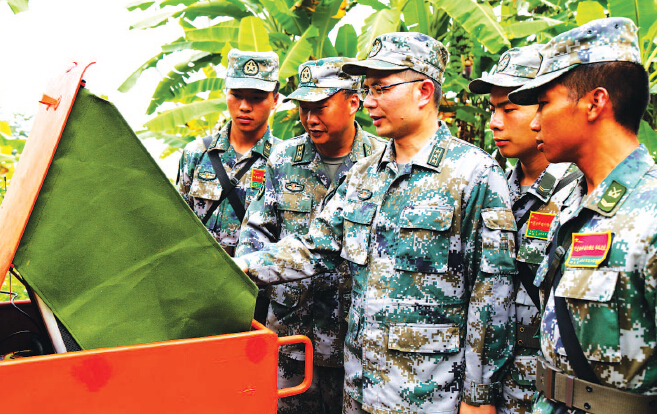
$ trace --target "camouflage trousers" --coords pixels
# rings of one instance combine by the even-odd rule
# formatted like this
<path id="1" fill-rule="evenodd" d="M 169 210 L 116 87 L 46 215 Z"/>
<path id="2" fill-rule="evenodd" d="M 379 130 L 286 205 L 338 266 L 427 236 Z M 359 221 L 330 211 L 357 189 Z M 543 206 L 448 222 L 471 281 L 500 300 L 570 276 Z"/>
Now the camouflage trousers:
<path id="1" fill-rule="evenodd" d="M 351 397 L 348 393 L 344 392 L 343 395 L 343 407 L 342 414 L 366 414 L 368 413 L 362 409 L 362 404 L 357 401 Z"/>
<path id="2" fill-rule="evenodd" d="M 535 392 L 536 366 L 536 355 L 516 355 L 513 364 L 503 379 L 502 399 L 497 403 L 497 410 L 498 414 L 526 414 L 532 412 L 532 400 Z"/>
<path id="3" fill-rule="evenodd" d="M 314 365 L 312 382 L 310 388 L 303 393 L 296 395 L 279 399 L 277 413 L 282 414 L 340 414 L 342 410 L 342 398 L 344 378 L 344 367 L 326 367 Z M 278 389 L 298 386 L 304 380 L 304 361 L 295 360 L 279 353 L 278 382 Z"/>

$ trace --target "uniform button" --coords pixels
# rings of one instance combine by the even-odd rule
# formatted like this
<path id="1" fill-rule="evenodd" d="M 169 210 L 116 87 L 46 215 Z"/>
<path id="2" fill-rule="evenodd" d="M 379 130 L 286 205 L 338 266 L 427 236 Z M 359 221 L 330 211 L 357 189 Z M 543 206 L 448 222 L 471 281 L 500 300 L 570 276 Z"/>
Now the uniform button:
<path id="1" fill-rule="evenodd" d="M 593 390 L 591 386 L 587 386 L 586 389 L 587 392 L 591 393 Z"/>
<path id="2" fill-rule="evenodd" d="M 584 407 L 586 410 L 590 410 L 591 409 L 591 405 L 588 403 L 584 403 Z"/>

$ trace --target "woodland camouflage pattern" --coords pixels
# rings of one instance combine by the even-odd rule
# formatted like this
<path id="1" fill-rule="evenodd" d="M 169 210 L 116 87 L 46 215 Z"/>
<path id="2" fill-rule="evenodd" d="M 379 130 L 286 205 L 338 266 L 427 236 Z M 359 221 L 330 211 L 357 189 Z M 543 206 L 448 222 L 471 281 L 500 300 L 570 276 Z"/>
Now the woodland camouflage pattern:
<path id="1" fill-rule="evenodd" d="M 514 323 L 512 300 L 515 248 L 514 238 L 515 222 L 509 206 L 508 188 L 500 167 L 482 150 L 450 136 L 446 126 L 442 123 L 435 136 L 399 171 L 395 158 L 393 140 L 388 143 L 383 153 L 366 158 L 354 166 L 320 215 L 313 221 L 306 237 L 290 236 L 255 253 L 243 257 L 249 265 L 249 272 L 261 283 L 278 283 L 308 277 L 334 269 L 345 259 L 349 262 L 353 280 L 352 303 L 345 346 L 345 391 L 369 412 L 384 413 L 457 412 L 462 396 L 468 403 L 494 404 L 503 374 L 502 367 L 511 359 Z"/>
<path id="2" fill-rule="evenodd" d="M 533 210 L 539 213 L 558 214 L 564 202 L 576 185 L 576 180 L 555 193 L 554 191 L 562 178 L 577 170 L 576 165 L 568 163 L 550 164 L 525 193 L 521 193 L 520 176 L 520 163 L 516 163 L 508 178 L 513 213 L 517 222 L 524 215 L 537 199 L 543 204 Z M 516 344 L 514 362 L 504 379 L 502 400 L 498 407 L 498 413 L 513 413 L 517 414 L 531 412 L 531 404 L 533 395 L 535 391 L 536 371 L 536 356 L 539 350 L 520 346 Z M 518 248 L 516 260 L 527 264 L 534 276 L 546 253 L 547 240 L 536 237 L 526 236 L 529 223 L 528 219 L 516 233 L 516 244 Z M 533 303 L 526 290 L 520 282 L 516 282 L 516 320 L 518 324 L 538 327 L 540 323 L 540 313 Z M 551 188 L 545 189 L 539 188 L 543 182 L 553 182 Z M 542 181 L 547 175 L 554 178 Z"/>
<path id="3" fill-rule="evenodd" d="M 560 244 L 573 233 L 612 232 L 611 248 L 603 262 L 596 267 L 566 267 L 562 261 L 563 276 L 555 294 L 565 298 L 573 318 L 576 334 L 585 354 L 602 385 L 646 395 L 657 395 L 657 334 L 656 326 L 657 290 L 657 168 L 645 147 L 641 145 L 614 169 L 590 195 L 586 196 L 585 180 L 581 181 L 578 188 L 565 203 L 566 207 L 557 218 L 563 223 L 556 240 Z M 570 375 L 575 375 L 570 365 L 562 344 L 554 307 L 554 289 L 552 289 L 541 324 L 541 353 L 550 365 Z M 533 412 L 553 413 L 556 406 L 541 395 Z M 545 276 L 548 264 L 546 259 L 540 266 L 535 283 L 539 284 Z M 586 210 L 594 211 L 584 224 L 576 225 L 576 219 Z M 624 193 L 614 190 L 613 181 L 627 188 Z M 549 238 L 553 238 L 557 220 L 552 223 Z"/>
<path id="4" fill-rule="evenodd" d="M 225 82 L 226 88 L 231 89 L 257 89 L 269 92 L 273 91 L 278 80 L 278 71 L 279 65 L 278 56 L 273 52 L 261 52 L 241 51 L 237 49 L 232 49 L 228 54 L 228 64 Z"/>
<path id="5" fill-rule="evenodd" d="M 354 62 L 345 63 L 342 70 L 353 75 L 365 75 L 367 68 L 383 70 L 399 70 L 410 69 L 423 74 L 442 84 L 443 76 L 449 57 L 447 50 L 440 42 L 426 35 L 415 32 L 399 32 L 380 35 L 374 41 L 366 59 Z"/>
<path id="6" fill-rule="evenodd" d="M 287 140 L 278 145 L 270 157 L 266 168 L 264 190 L 250 205 L 241 229 L 237 256 L 260 250 L 269 243 L 274 243 L 291 234 L 303 235 L 307 233 L 311 221 L 321 212 L 323 199 L 333 188 L 319 154 L 309 135 L 306 133 L 298 137 Z M 266 291 L 271 301 L 266 325 L 280 336 L 303 334 L 312 340 L 314 352 L 313 364 L 323 366 L 342 367 L 344 340 L 347 328 L 347 314 L 351 299 L 351 278 L 347 264 L 343 263 L 334 270 L 311 278 L 267 287 Z M 366 132 L 356 122 L 356 133 L 351 152 L 336 174 L 334 184 L 339 181 L 357 161 L 381 150 L 385 145 L 385 141 Z M 297 360 L 304 360 L 304 349 L 301 345 L 281 347 L 280 353 Z M 298 158 L 294 157 L 300 150 L 303 155 Z"/>
<path id="7" fill-rule="evenodd" d="M 541 62 L 541 58 L 539 51 L 542 46 L 537 44 L 518 48 L 513 48 L 503 53 L 500 58 L 495 72 L 487 76 L 473 80 L 469 85 L 470 91 L 477 94 L 486 94 L 490 93 L 493 86 L 504 87 L 517 87 L 522 85 L 529 80 L 534 78 L 538 72 Z"/>
<path id="8" fill-rule="evenodd" d="M 625 61 L 641 64 L 641 57 L 637 35 L 638 30 L 632 20 L 625 18 L 606 18 L 592 21 L 586 24 L 558 35 L 549 41 L 540 51 L 543 58 L 539 72 L 535 79 L 526 83 L 520 88 L 510 93 L 509 98 L 514 103 L 524 105 L 537 103 L 536 98 L 539 88 L 579 65 L 602 62 Z"/>
<path id="9" fill-rule="evenodd" d="M 220 199 L 222 190 L 220 183 L 200 138 L 185 146 L 179 163 L 178 182 L 178 190 L 188 204 L 200 219 L 204 218 L 213 201 Z M 253 156 L 259 158 L 242 177 L 234 190 L 247 208 L 259 190 L 258 172 L 253 176 L 254 169 L 264 172 L 267 157 L 274 145 L 281 141 L 271 135 L 269 128 L 260 140 L 245 154 L 237 161 L 235 152 L 229 141 L 230 128 L 233 121 L 229 121 L 218 133 L 211 142 L 208 151 L 220 151 L 219 157 L 230 180 Z M 206 226 L 215 239 L 225 248 L 231 246 L 230 250 L 237 245 L 241 223 L 238 219 L 228 199 L 225 198 L 207 222 Z"/>

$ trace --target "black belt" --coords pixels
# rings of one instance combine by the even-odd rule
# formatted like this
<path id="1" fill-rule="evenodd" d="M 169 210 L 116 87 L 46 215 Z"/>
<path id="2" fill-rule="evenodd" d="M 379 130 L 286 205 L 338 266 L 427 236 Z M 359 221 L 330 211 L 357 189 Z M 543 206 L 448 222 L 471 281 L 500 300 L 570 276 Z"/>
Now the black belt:
<path id="1" fill-rule="evenodd" d="M 619 390 L 615 388 L 592 383 L 565 374 L 550 367 L 543 359 L 538 357 L 537 364 L 536 389 L 551 400 L 565 404 L 569 408 L 577 408 L 595 414 L 654 414 L 657 409 L 657 395 L 642 395 Z"/>

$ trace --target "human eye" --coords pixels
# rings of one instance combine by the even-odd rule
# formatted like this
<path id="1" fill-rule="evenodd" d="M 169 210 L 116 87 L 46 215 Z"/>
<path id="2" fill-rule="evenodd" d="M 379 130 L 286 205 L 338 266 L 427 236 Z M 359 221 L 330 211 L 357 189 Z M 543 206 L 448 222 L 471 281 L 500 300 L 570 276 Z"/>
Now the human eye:
<path id="1" fill-rule="evenodd" d="M 505 108 L 504 111 L 504 113 L 509 113 L 516 110 L 516 108 Z"/>

